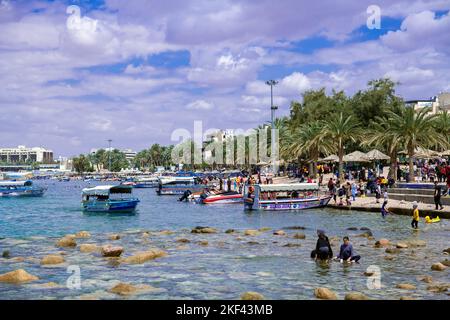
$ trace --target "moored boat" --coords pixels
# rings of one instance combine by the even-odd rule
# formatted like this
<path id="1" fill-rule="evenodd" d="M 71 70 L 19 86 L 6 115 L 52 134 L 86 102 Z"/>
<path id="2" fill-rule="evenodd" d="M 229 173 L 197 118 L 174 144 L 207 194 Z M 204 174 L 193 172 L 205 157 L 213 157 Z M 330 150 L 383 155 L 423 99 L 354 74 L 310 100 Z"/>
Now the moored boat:
<path id="1" fill-rule="evenodd" d="M 154 188 L 158 187 L 159 183 L 159 181 L 158 177 L 141 177 L 143 178 L 139 178 L 134 181 L 134 187 L 137 188 Z"/>
<path id="2" fill-rule="evenodd" d="M 159 180 L 158 188 L 156 191 L 158 195 L 183 195 L 186 191 L 190 191 L 192 193 L 203 191 L 207 186 L 203 184 L 198 183 L 198 180 L 193 177 L 161 177 Z"/>
<path id="3" fill-rule="evenodd" d="M 86 188 L 82 190 L 82 202 L 83 210 L 89 212 L 131 212 L 135 211 L 137 205 L 140 201 L 136 198 L 128 197 L 124 197 L 124 195 L 132 193 L 132 186 L 119 185 L 115 186 L 109 185 L 103 185 L 90 188 Z"/>
<path id="4" fill-rule="evenodd" d="M 299 183 L 295 184 L 277 184 L 257 185 L 249 188 L 249 192 L 244 199 L 244 206 L 246 210 L 298 210 L 323 207 L 327 205 L 331 198 L 331 194 L 319 194 L 319 185 L 311 183 Z"/>
<path id="5" fill-rule="evenodd" d="M 233 204 L 242 203 L 243 201 L 243 195 L 236 191 L 224 192 L 215 193 L 206 191 L 208 192 L 203 193 L 197 198 L 197 202 L 203 204 Z"/>
<path id="6" fill-rule="evenodd" d="M 45 193 L 46 189 L 45 187 L 35 186 L 31 180 L 27 180 L 25 181 L 0 181 L 0 197 L 12 197 L 16 196 L 27 197 L 36 197 L 41 196 Z"/>

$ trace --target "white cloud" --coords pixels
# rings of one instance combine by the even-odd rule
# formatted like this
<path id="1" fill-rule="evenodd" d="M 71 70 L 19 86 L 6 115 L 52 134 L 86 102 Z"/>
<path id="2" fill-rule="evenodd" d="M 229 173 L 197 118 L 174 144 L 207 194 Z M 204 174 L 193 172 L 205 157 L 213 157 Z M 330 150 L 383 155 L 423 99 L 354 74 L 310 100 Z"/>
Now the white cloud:
<path id="1" fill-rule="evenodd" d="M 197 100 L 195 101 L 190 103 L 185 107 L 189 110 L 210 110 L 214 108 L 214 105 L 204 100 Z"/>

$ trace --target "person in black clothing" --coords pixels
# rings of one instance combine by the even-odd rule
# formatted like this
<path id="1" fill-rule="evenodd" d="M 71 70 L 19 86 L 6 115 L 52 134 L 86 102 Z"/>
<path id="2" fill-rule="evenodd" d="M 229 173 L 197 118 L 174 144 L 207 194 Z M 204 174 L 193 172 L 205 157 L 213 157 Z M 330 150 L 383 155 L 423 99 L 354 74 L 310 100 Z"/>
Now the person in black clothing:
<path id="1" fill-rule="evenodd" d="M 311 252 L 311 258 L 315 259 L 326 260 L 330 259 L 334 256 L 333 255 L 332 249 L 328 238 L 323 230 L 319 230 L 317 231 L 318 239 L 316 245 L 316 249 Z"/>
<path id="2" fill-rule="evenodd" d="M 436 208 L 437 211 L 440 206 L 440 210 L 444 209 L 443 208 L 443 206 L 441 202 L 441 195 L 442 193 L 441 186 L 437 184 L 439 183 L 436 181 L 433 183 L 435 184 L 434 193 L 434 200 Z"/>

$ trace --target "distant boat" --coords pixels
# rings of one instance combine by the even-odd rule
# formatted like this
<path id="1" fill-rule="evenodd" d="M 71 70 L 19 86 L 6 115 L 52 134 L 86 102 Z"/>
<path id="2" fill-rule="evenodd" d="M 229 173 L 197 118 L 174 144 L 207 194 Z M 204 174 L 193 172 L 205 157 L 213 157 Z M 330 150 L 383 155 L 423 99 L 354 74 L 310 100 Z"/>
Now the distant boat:
<path id="1" fill-rule="evenodd" d="M 132 187 L 130 186 L 119 185 L 115 186 L 109 185 L 103 185 L 90 188 L 86 188 L 82 190 L 82 202 L 83 210 L 89 212 L 134 212 L 140 199 L 129 197 L 125 197 L 123 196 L 132 193 Z"/>
<path id="2" fill-rule="evenodd" d="M 158 177 L 144 177 L 140 178 L 137 178 L 134 182 L 134 187 L 137 188 L 154 188 L 158 187 L 159 183 L 159 181 Z"/>
<path id="3" fill-rule="evenodd" d="M 160 177 L 159 182 L 158 188 L 156 191 L 158 195 L 183 195 L 188 189 L 192 193 L 202 191 L 207 187 L 206 185 L 197 183 L 198 180 L 193 177 Z"/>
<path id="4" fill-rule="evenodd" d="M 29 197 L 35 197 L 42 196 L 45 192 L 47 188 L 36 186 L 35 187 L 30 179 L 25 181 L 0 181 L 0 197 L 10 197 L 14 196 Z"/>
<path id="5" fill-rule="evenodd" d="M 269 184 L 253 185 L 254 193 L 249 198 L 248 194 L 244 200 L 244 206 L 246 210 L 298 210 L 322 207 L 326 206 L 331 199 L 331 195 L 327 194 L 319 195 L 319 185 L 312 183 L 299 183 L 295 184 Z"/>

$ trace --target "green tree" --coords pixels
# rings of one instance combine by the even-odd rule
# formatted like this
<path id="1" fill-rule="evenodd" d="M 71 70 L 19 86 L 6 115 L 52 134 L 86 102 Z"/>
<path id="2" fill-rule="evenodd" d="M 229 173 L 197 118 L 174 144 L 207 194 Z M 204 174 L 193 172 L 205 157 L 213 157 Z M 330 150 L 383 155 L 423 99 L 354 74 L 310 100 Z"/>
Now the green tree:
<path id="1" fill-rule="evenodd" d="M 93 170 L 92 166 L 89 160 L 85 155 L 81 154 L 77 157 L 74 157 L 72 161 L 73 161 L 73 167 L 77 173 L 82 174 L 85 172 L 92 172 Z"/>
<path id="2" fill-rule="evenodd" d="M 355 142 L 359 140 L 361 136 L 361 130 L 358 123 L 355 118 L 351 115 L 346 117 L 343 113 L 340 113 L 330 119 L 324 124 L 323 129 L 323 138 L 329 142 L 333 151 L 337 152 L 339 159 L 339 178 L 342 183 L 344 180 L 343 163 L 344 149 L 346 144 L 350 142 Z"/>
<path id="3" fill-rule="evenodd" d="M 289 145 L 283 145 L 283 153 L 287 155 L 294 156 L 298 158 L 302 155 L 305 155 L 310 160 L 310 168 L 309 172 L 315 176 L 317 173 L 317 164 L 320 154 L 329 154 L 333 149 L 333 145 L 328 139 L 324 139 L 324 132 L 325 122 L 317 120 L 312 122 L 304 124 L 292 132 Z"/>
<path id="4" fill-rule="evenodd" d="M 446 146 L 446 138 L 441 132 L 437 132 L 434 126 L 437 115 L 436 114 L 432 115 L 429 114 L 430 109 L 426 108 L 416 111 L 410 107 L 405 107 L 400 109 L 402 111 L 397 113 L 390 110 L 388 110 L 386 115 L 392 123 L 392 129 L 399 138 L 403 146 L 405 146 L 409 157 L 409 182 L 414 181 L 414 159 L 414 153 L 417 148 L 427 148 L 431 146 Z"/>

